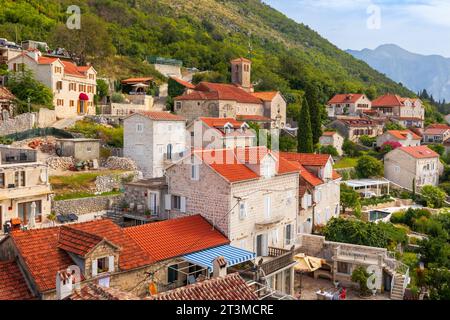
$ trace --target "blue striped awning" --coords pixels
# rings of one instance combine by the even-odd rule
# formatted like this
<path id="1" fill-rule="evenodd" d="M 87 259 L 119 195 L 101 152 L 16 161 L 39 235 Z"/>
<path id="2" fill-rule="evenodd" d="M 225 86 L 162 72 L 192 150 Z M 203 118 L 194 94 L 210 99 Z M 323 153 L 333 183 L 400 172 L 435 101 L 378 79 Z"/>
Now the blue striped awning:
<path id="1" fill-rule="evenodd" d="M 221 256 L 225 258 L 227 262 L 228 267 L 232 266 L 248 261 L 255 259 L 256 255 L 255 253 L 238 248 L 228 245 L 225 245 L 213 248 L 204 250 L 194 253 L 183 256 L 184 259 L 189 262 L 209 269 L 211 273 L 213 269 L 213 262 L 217 257 Z"/>

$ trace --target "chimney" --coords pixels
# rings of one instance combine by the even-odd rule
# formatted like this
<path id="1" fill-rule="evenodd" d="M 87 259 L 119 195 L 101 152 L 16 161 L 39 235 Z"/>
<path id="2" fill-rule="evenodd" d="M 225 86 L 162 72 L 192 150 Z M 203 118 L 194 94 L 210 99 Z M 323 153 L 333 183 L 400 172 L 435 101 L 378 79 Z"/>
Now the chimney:
<path id="1" fill-rule="evenodd" d="M 62 271 L 58 271 L 56 277 L 56 300 L 60 300 L 64 299 L 70 295 L 75 291 L 73 290 L 78 290 L 80 286 L 80 269 L 76 266 L 71 266 L 66 270 Z"/>
<path id="2" fill-rule="evenodd" d="M 222 256 L 218 256 L 213 262 L 213 278 L 224 277 L 227 275 L 227 271 L 226 266 L 227 268 L 227 263 L 226 259 Z"/>

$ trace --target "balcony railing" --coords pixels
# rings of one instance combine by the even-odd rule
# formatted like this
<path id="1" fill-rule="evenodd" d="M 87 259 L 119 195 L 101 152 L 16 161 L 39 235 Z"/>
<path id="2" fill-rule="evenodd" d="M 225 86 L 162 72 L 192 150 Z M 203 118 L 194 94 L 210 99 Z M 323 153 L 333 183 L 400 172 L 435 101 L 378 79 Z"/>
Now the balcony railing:
<path id="1" fill-rule="evenodd" d="M 266 276 L 271 274 L 278 270 L 282 269 L 290 265 L 294 262 L 294 250 L 289 250 L 278 248 L 272 247 L 268 247 L 268 257 L 263 258 L 260 261 L 259 266 Z M 269 260 L 264 261 L 267 258 Z"/>

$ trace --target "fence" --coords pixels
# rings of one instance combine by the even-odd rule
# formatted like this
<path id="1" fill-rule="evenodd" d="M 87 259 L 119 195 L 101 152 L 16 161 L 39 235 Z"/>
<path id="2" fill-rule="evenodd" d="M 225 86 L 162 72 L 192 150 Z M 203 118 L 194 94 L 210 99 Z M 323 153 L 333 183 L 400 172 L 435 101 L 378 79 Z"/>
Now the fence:
<path id="1" fill-rule="evenodd" d="M 31 138 L 45 136 L 54 136 L 58 138 L 74 138 L 74 135 L 72 133 L 59 129 L 51 127 L 47 127 L 49 128 L 36 128 L 25 131 L 12 134 L 5 136 L 5 138 L 15 141 L 19 141 Z"/>

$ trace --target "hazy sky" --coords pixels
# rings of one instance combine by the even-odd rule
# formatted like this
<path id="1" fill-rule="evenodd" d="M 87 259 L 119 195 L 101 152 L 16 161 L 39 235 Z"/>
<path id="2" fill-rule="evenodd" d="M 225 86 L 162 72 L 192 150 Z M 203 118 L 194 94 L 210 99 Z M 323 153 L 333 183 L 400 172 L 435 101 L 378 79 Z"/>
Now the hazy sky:
<path id="1" fill-rule="evenodd" d="M 308 25 L 336 45 L 342 49 L 359 49 L 368 48 L 373 49 L 382 44 L 393 43 L 413 52 L 424 54 L 439 54 L 450 58 L 450 0 L 262 0 L 266 3 L 295 20 Z"/>

